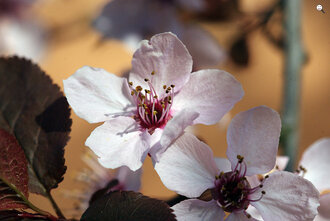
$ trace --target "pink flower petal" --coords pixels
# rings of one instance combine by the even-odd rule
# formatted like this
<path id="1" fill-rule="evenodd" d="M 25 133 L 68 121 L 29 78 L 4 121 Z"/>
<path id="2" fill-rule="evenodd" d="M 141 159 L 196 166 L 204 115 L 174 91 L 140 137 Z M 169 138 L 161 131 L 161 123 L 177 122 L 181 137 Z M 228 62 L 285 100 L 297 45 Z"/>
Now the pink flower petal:
<path id="1" fill-rule="evenodd" d="M 281 170 L 281 171 L 285 169 L 289 161 L 289 157 L 287 156 L 277 156 L 276 159 L 276 167 L 278 168 L 274 168 L 280 170 Z"/>
<path id="2" fill-rule="evenodd" d="M 330 193 L 326 193 L 328 194 L 322 194 L 320 197 L 320 207 L 318 208 L 319 216 L 323 217 L 321 218 L 327 218 L 325 219 L 330 220 Z"/>
<path id="3" fill-rule="evenodd" d="M 227 72 L 213 69 L 211 70 L 204 70 L 193 73 L 189 81 L 175 97 L 174 97 L 172 109 L 178 111 L 186 108 L 190 110 L 198 112 L 200 114 L 198 118 L 194 120 L 194 124 L 206 124 L 208 125 L 217 123 L 234 105 L 237 102 L 241 99 L 244 93 L 240 83 L 231 75 Z"/>
<path id="4" fill-rule="evenodd" d="M 216 164 L 220 171 L 225 172 L 223 173 L 230 172 L 231 170 L 231 164 L 229 160 L 225 158 L 219 158 L 215 157 L 214 160 Z"/>
<path id="5" fill-rule="evenodd" d="M 329 177 L 330 165 L 329 159 L 330 153 L 330 138 L 324 138 L 317 141 L 310 146 L 304 153 L 301 160 L 299 165 L 302 165 L 307 171 L 303 177 L 307 179 L 313 183 L 317 189 L 321 192 L 327 189 L 330 189 L 330 175 Z"/>
<path id="6" fill-rule="evenodd" d="M 124 189 L 127 191 L 133 191 L 137 192 L 139 191 L 141 186 L 141 182 L 142 168 L 139 169 L 135 171 L 130 170 L 128 167 L 124 166 L 121 166 L 116 172 L 116 178 L 118 179 L 119 183 L 124 185 Z"/>
<path id="7" fill-rule="evenodd" d="M 47 48 L 47 44 L 46 31 L 44 26 L 43 28 L 43 23 L 37 20 L 31 19 L 25 16 L 24 15 L 24 19 L 16 18 L 14 17 L 18 15 L 8 15 L 6 16 L 0 15 L 1 19 L 0 30 L 1 41 L 0 52 L 2 56 L 5 55 L 7 56 L 12 55 L 22 56 L 31 59 L 35 61 L 40 61 L 45 54 Z M 22 9 L 27 11 L 26 6 L 22 6 Z M 2 7 L 0 14 L 4 10 L 10 12 Z M 9 0 L 10 3 L 12 0 Z"/>
<path id="8" fill-rule="evenodd" d="M 65 94 L 69 103 L 77 115 L 91 123 L 95 123 L 104 121 L 110 119 L 111 116 L 118 114 L 118 115 L 131 114 L 132 108 L 134 108 L 130 99 L 129 90 L 127 80 L 108 73 L 105 70 L 86 66 L 76 71 L 74 75 L 63 81 Z"/>
<path id="9" fill-rule="evenodd" d="M 144 88 L 149 88 L 144 80 L 146 78 L 150 79 L 152 84 L 156 90 L 159 97 L 165 92 L 162 85 L 175 85 L 175 90 L 179 91 L 184 84 L 189 80 L 192 69 L 192 58 L 188 51 L 181 41 L 173 33 L 161 33 L 152 37 L 150 41 L 142 41 L 139 49 L 134 53 L 132 63 L 132 70 L 128 79 L 135 85 L 140 85 Z M 155 73 L 152 77 L 151 73 L 154 71 Z"/>
<path id="10" fill-rule="evenodd" d="M 316 216 L 313 221 L 329 221 L 329 218 L 326 218 L 322 216 L 319 214 L 317 215 Z"/>
<path id="11" fill-rule="evenodd" d="M 152 149 L 154 158 L 157 162 L 160 157 L 166 150 L 178 137 L 184 133 L 185 128 L 191 125 L 192 125 L 193 120 L 197 118 L 199 114 L 195 112 L 185 109 L 175 115 L 167 124 L 164 129 L 162 135 L 160 139 L 160 144 L 157 149 L 156 147 Z"/>
<path id="12" fill-rule="evenodd" d="M 211 149 L 204 143 L 198 140 L 194 135 L 188 134 L 184 134 L 171 146 L 167 150 L 162 156 L 159 162 L 155 164 L 155 169 L 166 187 L 178 193 L 188 197 L 198 197 L 207 189 L 214 187 L 215 176 L 219 174 L 219 171 L 213 159 L 213 155 Z"/>
<path id="13" fill-rule="evenodd" d="M 279 172 L 275 172 L 270 174 L 268 179 L 265 180 L 263 187 L 251 195 L 249 199 L 258 199 L 262 195 L 261 191 L 265 191 L 266 193 L 260 201 L 251 202 L 251 205 L 257 208 L 264 220 L 269 221 L 287 220 L 294 221 L 303 221 L 313 220 L 313 219 L 317 213 L 317 208 L 319 205 L 319 194 L 311 182 L 297 175 L 287 172 L 281 171 Z"/>
<path id="14" fill-rule="evenodd" d="M 225 215 L 224 211 L 220 208 L 214 200 L 207 202 L 195 199 L 188 199 L 190 200 L 185 200 L 179 203 L 172 207 L 178 221 L 214 221 L 223 220 L 225 216 Z"/>
<path id="15" fill-rule="evenodd" d="M 237 161 L 237 155 L 240 155 L 244 157 L 244 161 L 247 166 L 247 171 L 246 175 L 248 176 L 256 174 L 263 174 L 273 169 L 275 165 L 281 127 L 281 121 L 278 113 L 275 111 L 265 106 L 261 106 L 254 108 L 236 115 L 229 126 L 227 134 L 228 149 L 226 154 L 231 162 L 233 168 L 235 168 Z"/>
<path id="16" fill-rule="evenodd" d="M 195 13 L 202 12 L 207 9 L 207 2 L 203 0 L 177 0 L 176 2 L 185 10 L 191 11 L 191 12 Z"/>
<path id="17" fill-rule="evenodd" d="M 227 221 L 259 221 L 255 219 L 251 217 L 252 218 L 248 218 L 245 214 L 241 212 L 242 213 L 232 213 L 224 220 Z"/>
<path id="18" fill-rule="evenodd" d="M 258 210 L 254 207 L 250 205 L 249 204 L 248 210 L 247 208 L 246 212 L 251 215 L 254 219 L 258 220 L 263 221 L 263 220 Z"/>
<path id="19" fill-rule="evenodd" d="M 250 176 L 246 176 L 246 178 L 248 181 L 251 187 L 253 188 L 260 185 L 260 180 L 258 176 L 259 175 L 254 175 Z"/>
<path id="20" fill-rule="evenodd" d="M 148 152 L 149 148 L 148 140 L 151 138 L 148 132 L 142 132 L 138 129 L 138 125 L 135 120 L 129 117 L 118 117 L 111 120 L 107 121 L 102 125 L 96 128 L 91 134 L 86 141 L 85 145 L 91 148 L 94 152 L 99 157 L 99 161 L 104 167 L 113 169 L 124 165 L 135 171 L 141 167 L 144 160 Z"/>

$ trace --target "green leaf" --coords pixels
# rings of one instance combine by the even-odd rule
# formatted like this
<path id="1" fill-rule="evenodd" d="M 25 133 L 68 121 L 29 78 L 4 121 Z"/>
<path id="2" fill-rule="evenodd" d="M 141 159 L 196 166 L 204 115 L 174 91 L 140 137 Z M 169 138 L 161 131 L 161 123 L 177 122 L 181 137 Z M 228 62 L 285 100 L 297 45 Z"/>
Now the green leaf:
<path id="1" fill-rule="evenodd" d="M 69 106 L 59 87 L 36 65 L 30 61 L 25 59 L 16 57 L 5 58 L 1 57 L 0 62 L 0 127 L 15 135 L 16 138 L 23 149 L 28 162 L 29 180 L 29 188 L 31 192 L 47 195 L 51 189 L 56 188 L 61 181 L 66 170 L 64 163 L 64 148 L 69 138 L 70 127 L 72 123 Z"/>
<path id="2" fill-rule="evenodd" d="M 98 199 L 86 210 L 81 219 L 81 221 L 106 221 L 110 220 L 123 221 L 155 221 L 153 220 L 162 221 L 176 221 L 175 216 L 172 212 L 172 210 L 165 202 L 145 196 L 140 193 L 136 193 L 131 191 L 114 191 L 116 192 L 111 192 L 104 196 Z"/>
<path id="3" fill-rule="evenodd" d="M 24 153 L 22 149 L 19 145 L 14 136 L 5 131 L 0 128 L 0 210 L 16 209 L 18 208 L 22 209 L 27 208 L 27 206 L 22 198 L 23 197 L 28 198 L 28 179 L 27 162 Z"/>

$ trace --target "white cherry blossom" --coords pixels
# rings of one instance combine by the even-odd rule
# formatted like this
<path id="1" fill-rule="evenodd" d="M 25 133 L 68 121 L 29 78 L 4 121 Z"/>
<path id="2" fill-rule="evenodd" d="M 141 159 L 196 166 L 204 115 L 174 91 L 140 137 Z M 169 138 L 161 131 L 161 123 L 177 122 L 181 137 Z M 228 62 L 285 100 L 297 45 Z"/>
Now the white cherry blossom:
<path id="1" fill-rule="evenodd" d="M 306 149 L 299 164 L 304 170 L 303 174 L 302 174 L 304 178 L 312 182 L 320 193 L 320 206 L 318 209 L 319 213 L 313 221 L 330 221 L 330 175 L 329 177 L 330 165 L 329 159 L 330 153 L 330 138 L 323 138 L 318 140 Z"/>
<path id="2" fill-rule="evenodd" d="M 228 129 L 227 136 L 228 145 L 227 154 L 229 161 L 225 159 L 219 159 L 213 160 L 213 155 L 211 149 L 192 135 L 184 134 L 163 154 L 155 168 L 166 187 L 180 194 L 193 199 L 183 201 L 172 207 L 179 221 L 197 221 L 201 220 L 208 221 L 218 220 L 235 221 L 256 220 L 246 211 L 249 206 L 255 207 L 265 221 L 275 221 L 282 220 L 291 221 L 314 220 L 319 204 L 319 194 L 311 182 L 295 174 L 282 171 L 277 171 L 269 174 L 256 186 L 250 185 L 248 176 L 267 173 L 274 168 L 280 133 L 281 123 L 279 116 L 275 111 L 264 106 L 260 106 L 241 113 L 234 117 Z M 225 212 L 229 214 L 225 219 Z"/>
<path id="3" fill-rule="evenodd" d="M 149 153 L 156 162 L 159 157 L 183 132 L 187 126 L 195 124 L 204 124 L 208 125 L 217 123 L 242 97 L 244 93 L 240 83 L 231 75 L 227 72 L 215 69 L 202 70 L 192 73 L 192 59 L 186 48 L 178 38 L 173 33 L 164 33 L 153 36 L 149 41 L 142 41 L 139 49 L 133 54 L 132 69 L 129 76 L 129 81 L 125 78 L 121 78 L 102 69 L 89 67 L 84 67 L 64 81 L 64 91 L 69 103 L 77 115 L 91 123 L 106 122 L 94 130 L 87 140 L 85 144 L 90 147 L 99 158 L 99 162 L 106 168 L 116 168 L 125 165 L 134 170 L 138 170 Z"/>

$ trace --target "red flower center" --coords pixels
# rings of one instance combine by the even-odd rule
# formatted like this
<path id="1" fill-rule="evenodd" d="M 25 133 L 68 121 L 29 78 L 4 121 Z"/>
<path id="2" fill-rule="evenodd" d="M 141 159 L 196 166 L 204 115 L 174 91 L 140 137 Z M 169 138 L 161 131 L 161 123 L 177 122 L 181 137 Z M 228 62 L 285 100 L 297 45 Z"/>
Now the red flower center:
<path id="1" fill-rule="evenodd" d="M 244 157 L 237 155 L 238 162 L 234 170 L 226 173 L 222 172 L 216 177 L 215 184 L 215 189 L 213 193 L 213 197 L 218 203 L 224 211 L 229 212 L 238 212 L 243 211 L 247 217 L 252 217 L 245 211 L 251 202 L 255 202 L 261 200 L 266 191 L 261 191 L 261 196 L 257 199 L 250 199 L 250 195 L 255 192 L 259 189 L 263 187 L 263 183 L 266 178 L 268 178 L 268 174 L 259 185 L 253 188 L 252 189 L 250 185 L 245 176 L 246 174 L 246 165 L 243 161 Z"/>
<path id="2" fill-rule="evenodd" d="M 174 85 L 168 86 L 164 85 L 163 88 L 165 91 L 165 95 L 159 98 L 154 88 L 149 79 L 144 79 L 147 83 L 150 89 L 144 89 L 139 85 L 133 88 L 133 83 L 129 82 L 131 89 L 131 95 L 134 97 L 137 108 L 136 114 L 134 115 L 134 119 L 138 122 L 142 128 L 147 129 L 150 134 L 152 134 L 156 128 L 163 128 L 166 124 L 172 117 L 170 113 L 174 95 Z M 154 72 L 150 73 L 153 77 Z"/>

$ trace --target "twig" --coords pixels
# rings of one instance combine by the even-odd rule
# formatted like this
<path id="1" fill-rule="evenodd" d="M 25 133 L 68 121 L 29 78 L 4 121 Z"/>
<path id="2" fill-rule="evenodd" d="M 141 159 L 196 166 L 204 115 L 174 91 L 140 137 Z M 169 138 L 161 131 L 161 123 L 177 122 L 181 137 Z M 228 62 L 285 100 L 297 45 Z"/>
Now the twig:
<path id="1" fill-rule="evenodd" d="M 36 206 L 31 202 L 28 199 L 16 186 L 12 184 L 7 180 L 5 178 L 1 177 L 1 179 L 10 189 L 14 191 L 17 195 L 24 203 L 26 205 L 31 209 L 43 216 L 47 217 L 52 220 L 57 220 L 57 218 L 53 216 L 53 215 L 48 212 L 41 209 Z"/>
<path id="2" fill-rule="evenodd" d="M 66 219 L 59 207 L 56 203 L 50 192 L 47 191 L 46 194 L 47 194 L 46 196 L 50 201 L 58 217 L 62 219 Z"/>
<path id="3" fill-rule="evenodd" d="M 285 57 L 284 80 L 284 100 L 282 114 L 282 131 L 282 143 L 285 155 L 291 158 L 286 169 L 293 172 L 296 163 L 299 139 L 299 118 L 300 110 L 299 112 L 300 100 L 300 74 L 303 62 L 303 54 L 301 38 L 301 0 L 284 0 L 284 24 L 285 34 Z"/>

